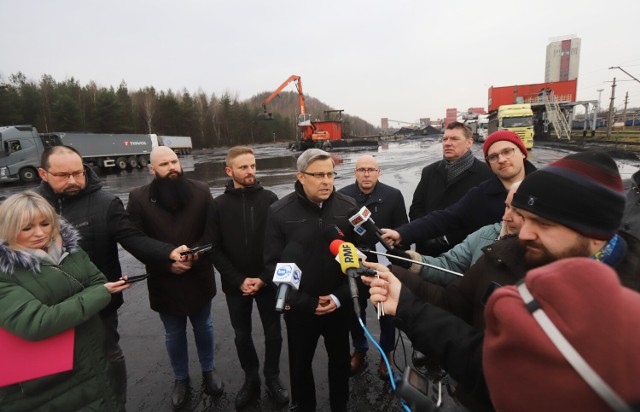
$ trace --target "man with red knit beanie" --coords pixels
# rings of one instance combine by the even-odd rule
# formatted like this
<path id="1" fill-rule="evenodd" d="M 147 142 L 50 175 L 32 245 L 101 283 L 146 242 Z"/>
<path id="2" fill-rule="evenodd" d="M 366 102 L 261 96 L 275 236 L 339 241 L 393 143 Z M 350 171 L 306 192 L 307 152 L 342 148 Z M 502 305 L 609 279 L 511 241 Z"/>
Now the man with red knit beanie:
<path id="1" fill-rule="evenodd" d="M 447 234 L 452 231 L 462 229 L 467 235 L 484 226 L 499 221 L 504 211 L 504 203 L 509 189 L 513 183 L 523 180 L 527 175 L 537 169 L 526 159 L 528 153 L 522 141 L 516 133 L 504 129 L 493 133 L 487 138 L 483 146 L 484 156 L 494 175 L 470 190 L 458 201 L 445 209 L 433 211 L 426 215 L 400 227 L 395 230 L 387 229 L 381 229 L 384 233 L 383 237 L 390 243 L 408 245 L 419 241 L 423 241 Z"/>

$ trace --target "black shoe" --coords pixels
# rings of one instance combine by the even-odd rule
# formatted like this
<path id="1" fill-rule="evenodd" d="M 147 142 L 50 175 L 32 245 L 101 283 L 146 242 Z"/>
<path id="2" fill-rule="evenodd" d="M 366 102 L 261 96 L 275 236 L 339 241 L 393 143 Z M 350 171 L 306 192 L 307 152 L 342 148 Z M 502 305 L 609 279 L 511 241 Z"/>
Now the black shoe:
<path id="1" fill-rule="evenodd" d="M 215 369 L 211 370 L 212 371 L 203 372 L 203 384 L 205 393 L 212 396 L 220 396 L 223 392 L 223 383 L 220 377 Z"/>
<path id="2" fill-rule="evenodd" d="M 190 380 L 191 379 L 187 378 L 183 380 L 175 380 L 174 387 L 172 392 L 171 399 L 172 405 L 174 409 L 180 409 L 186 402 L 188 398 L 189 392 L 189 384 Z"/>
<path id="3" fill-rule="evenodd" d="M 281 405 L 287 404 L 289 401 L 289 394 L 287 390 L 283 386 L 280 381 L 278 377 L 266 379 L 266 390 L 267 394 L 271 397 L 274 402 Z"/>
<path id="4" fill-rule="evenodd" d="M 235 403 L 236 409 L 240 409 L 244 407 L 252 401 L 252 400 L 260 398 L 260 391 L 261 383 L 259 378 L 246 378 L 242 387 L 237 394 L 235 399 Z"/>

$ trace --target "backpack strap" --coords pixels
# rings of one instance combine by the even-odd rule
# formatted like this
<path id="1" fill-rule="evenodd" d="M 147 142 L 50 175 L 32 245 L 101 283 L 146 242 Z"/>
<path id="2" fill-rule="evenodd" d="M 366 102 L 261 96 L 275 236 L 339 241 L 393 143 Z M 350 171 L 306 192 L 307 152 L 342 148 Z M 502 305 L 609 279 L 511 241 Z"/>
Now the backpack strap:
<path id="1" fill-rule="evenodd" d="M 553 323 L 532 295 L 523 280 L 522 281 L 517 284 L 518 292 L 524 301 L 528 309 L 546 334 L 566 359 L 577 372 L 598 395 L 616 412 L 632 412 L 633 410 L 590 366 L 585 360 L 566 339 Z"/>

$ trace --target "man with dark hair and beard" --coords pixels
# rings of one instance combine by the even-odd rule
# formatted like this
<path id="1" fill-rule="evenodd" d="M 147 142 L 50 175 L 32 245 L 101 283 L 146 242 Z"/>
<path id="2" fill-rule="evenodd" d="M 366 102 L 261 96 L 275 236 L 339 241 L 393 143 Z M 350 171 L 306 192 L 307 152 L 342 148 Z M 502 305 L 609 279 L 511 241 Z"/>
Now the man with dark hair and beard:
<path id="1" fill-rule="evenodd" d="M 211 302 L 216 292 L 213 266 L 207 259 L 196 259 L 181 263 L 190 267 L 185 272 L 175 274 L 163 266 L 147 265 L 147 271 L 150 275 L 147 282 L 151 309 L 158 312 L 165 328 L 165 340 L 175 379 L 171 400 L 174 408 L 181 408 L 188 398 L 189 390 L 188 350 L 186 333 L 187 317 L 191 322 L 203 377 L 202 384 L 206 393 L 217 396 L 223 393 L 223 384 L 214 367 L 214 339 L 211 312 Z M 209 188 L 203 183 L 185 178 L 177 156 L 170 148 L 159 146 L 151 152 L 150 171 L 156 178 L 149 184 L 130 191 L 127 209 L 133 219 L 147 235 L 168 243 L 195 246 L 212 242 L 206 227 L 206 218 L 213 201 Z"/>
<path id="2" fill-rule="evenodd" d="M 61 145 L 48 148 L 42 153 L 39 174 L 42 180 L 36 191 L 44 197 L 54 208 L 58 214 L 74 226 L 80 232 L 80 246 L 110 282 L 116 281 L 123 276 L 118 256 L 118 243 L 136 258 L 146 264 L 151 263 L 177 273 L 189 268 L 180 260 L 180 252 L 188 248 L 180 243 L 170 244 L 158 241 L 147 236 L 134 225 L 125 211 L 122 201 L 116 196 L 102 189 L 102 183 L 91 168 L 83 164 L 81 155 L 74 147 Z M 99 313 L 105 329 L 105 344 L 110 365 L 110 374 L 120 402 L 124 405 L 126 401 L 127 385 L 127 377 L 125 359 L 119 343 L 120 337 L 118 330 L 118 308 L 124 303 L 122 292 L 111 295 L 111 303 Z"/>

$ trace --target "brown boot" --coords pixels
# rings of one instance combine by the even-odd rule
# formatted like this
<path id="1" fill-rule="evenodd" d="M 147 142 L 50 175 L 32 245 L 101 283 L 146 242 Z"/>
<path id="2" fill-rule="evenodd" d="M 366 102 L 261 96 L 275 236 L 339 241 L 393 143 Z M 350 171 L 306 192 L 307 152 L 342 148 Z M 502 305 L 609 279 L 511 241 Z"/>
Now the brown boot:
<path id="1" fill-rule="evenodd" d="M 355 351 L 351 358 L 351 376 L 359 374 L 367 367 L 366 356 L 366 352 Z"/>
<path id="2" fill-rule="evenodd" d="M 383 380 L 388 380 L 389 378 L 389 371 L 385 362 L 383 358 L 381 356 L 380 362 L 378 368 L 378 373 L 379 377 Z M 391 367 L 392 369 L 393 367 L 393 359 L 392 354 L 391 352 L 386 354 L 388 360 Z"/>

